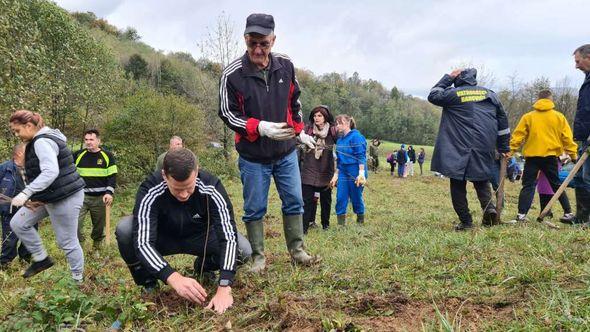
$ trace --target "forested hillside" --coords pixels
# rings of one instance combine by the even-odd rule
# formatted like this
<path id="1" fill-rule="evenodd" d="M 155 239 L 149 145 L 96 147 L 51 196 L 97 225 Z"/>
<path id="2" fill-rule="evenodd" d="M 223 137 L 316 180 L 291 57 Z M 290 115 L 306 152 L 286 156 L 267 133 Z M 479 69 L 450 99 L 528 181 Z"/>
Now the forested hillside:
<path id="1" fill-rule="evenodd" d="M 186 53 L 163 53 L 142 42 L 139 33 L 133 28 L 120 29 L 91 13 L 69 13 L 50 2 L 38 0 L 32 1 L 0 0 L 6 11 L 0 18 L 0 54 L 1 62 L 0 107 L 3 111 L 0 119 L 3 139 L 2 158 L 14 142 L 7 126 L 7 118 L 13 110 L 25 108 L 40 112 L 50 125 L 63 131 L 77 149 L 84 129 L 95 127 L 103 130 L 104 142 L 119 157 L 123 181 L 136 181 L 151 168 L 157 154 L 166 149 L 168 139 L 173 133 L 184 138 L 188 146 L 200 152 L 219 171 L 226 169 L 225 162 L 231 162 L 233 134 L 227 131 L 217 115 L 218 95 L 218 81 L 223 63 L 203 58 L 196 60 L 194 55 Z M 360 78 L 356 72 L 352 76 L 342 73 L 317 74 L 304 70 L 298 70 L 302 92 L 301 99 L 305 118 L 313 105 L 328 104 L 336 114 L 347 113 L 355 117 L 362 132 L 367 136 L 418 144 L 433 144 L 440 112 L 422 99 L 406 95 L 395 87 L 389 90 L 377 81 Z M 220 142 L 226 146 L 225 151 L 209 151 L 204 149 L 210 141 Z M 235 40 L 238 56 L 243 51 L 241 40 Z M 215 47 L 209 43 L 202 47 Z"/>

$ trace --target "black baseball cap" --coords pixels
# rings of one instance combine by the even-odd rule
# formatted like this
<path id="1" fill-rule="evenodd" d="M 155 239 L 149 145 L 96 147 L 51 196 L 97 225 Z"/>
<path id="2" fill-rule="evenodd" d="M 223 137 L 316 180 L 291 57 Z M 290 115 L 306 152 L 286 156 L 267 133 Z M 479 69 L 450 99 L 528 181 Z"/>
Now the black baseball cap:
<path id="1" fill-rule="evenodd" d="M 255 33 L 263 35 L 270 35 L 274 30 L 275 25 L 273 16 L 266 14 L 255 13 L 250 15 L 247 17 L 246 26 L 244 33 L 244 35 L 251 33 Z"/>

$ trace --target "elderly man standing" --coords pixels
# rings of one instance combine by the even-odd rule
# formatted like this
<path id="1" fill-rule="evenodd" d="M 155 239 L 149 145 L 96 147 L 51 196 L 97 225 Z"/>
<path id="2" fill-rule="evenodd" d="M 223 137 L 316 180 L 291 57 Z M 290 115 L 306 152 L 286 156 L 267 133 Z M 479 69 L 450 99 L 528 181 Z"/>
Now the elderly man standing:
<path id="1" fill-rule="evenodd" d="M 476 69 L 454 70 L 451 74 L 447 74 L 431 89 L 428 99 L 433 104 L 443 107 L 441 121 L 432 159 L 431 169 L 450 178 L 450 187 L 452 204 L 460 220 L 459 224 L 455 226 L 455 230 L 462 231 L 473 227 L 466 196 L 466 181 L 473 182 L 483 213 L 482 224 L 490 226 L 497 222 L 498 218 L 492 198 L 489 180 L 491 176 L 496 151 L 506 154 L 510 151 L 509 146 L 510 131 L 507 118 L 500 101 L 495 93 L 488 89 L 477 85 L 476 77 L 477 73 Z"/>
<path id="2" fill-rule="evenodd" d="M 579 151 L 579 157 L 588 147 L 590 136 L 590 44 L 586 44 L 577 48 L 574 52 L 574 56 L 576 68 L 582 71 L 585 75 L 585 79 L 579 91 L 578 97 L 577 110 L 575 115 L 573 133 L 574 140 L 578 143 Z M 587 159 L 583 166 L 576 175 L 575 182 L 578 184 L 575 189 L 576 201 L 576 223 L 582 223 L 589 226 L 588 219 L 590 215 L 590 159 Z"/>
<path id="3" fill-rule="evenodd" d="M 304 251 L 302 218 L 303 208 L 300 173 L 295 143 L 299 141 L 315 149 L 315 142 L 313 138 L 302 131 L 304 126 L 299 99 L 300 92 L 294 66 L 289 57 L 285 55 L 271 52 L 276 38 L 274 34 L 275 23 L 272 15 L 262 14 L 252 14 L 247 18 L 244 37 L 247 48 L 246 53 L 226 67 L 220 80 L 220 105 L 219 116 L 236 134 L 235 143 L 239 158 L 239 167 L 243 186 L 244 212 L 243 220 L 246 225 L 248 237 L 252 247 L 252 272 L 259 273 L 265 269 L 263 218 L 267 210 L 270 179 L 274 179 L 282 204 L 283 226 L 288 250 L 294 263 L 306 265 L 312 264 L 316 259 Z"/>
<path id="4" fill-rule="evenodd" d="M 172 136 L 170 139 L 169 145 L 169 149 L 158 156 L 156 163 L 155 169 L 153 170 L 157 171 L 161 170 L 163 167 L 163 162 L 164 158 L 169 151 L 172 151 L 178 149 L 183 148 L 183 141 L 181 137 L 177 136 Z"/>

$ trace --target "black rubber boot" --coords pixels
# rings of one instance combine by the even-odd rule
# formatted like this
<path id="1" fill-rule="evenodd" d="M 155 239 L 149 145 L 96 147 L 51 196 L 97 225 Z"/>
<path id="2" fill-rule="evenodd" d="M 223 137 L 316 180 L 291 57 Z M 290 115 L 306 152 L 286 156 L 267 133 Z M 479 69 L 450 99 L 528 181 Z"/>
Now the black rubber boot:
<path id="1" fill-rule="evenodd" d="M 484 212 L 482 220 L 482 225 L 486 227 L 490 227 L 499 224 L 499 220 L 497 212 L 495 209 L 488 209 L 488 211 Z"/>
<path id="2" fill-rule="evenodd" d="M 576 217 L 573 223 L 578 224 L 582 224 L 587 223 L 590 215 L 590 194 L 587 190 L 580 188 L 575 188 L 576 204 Z"/>

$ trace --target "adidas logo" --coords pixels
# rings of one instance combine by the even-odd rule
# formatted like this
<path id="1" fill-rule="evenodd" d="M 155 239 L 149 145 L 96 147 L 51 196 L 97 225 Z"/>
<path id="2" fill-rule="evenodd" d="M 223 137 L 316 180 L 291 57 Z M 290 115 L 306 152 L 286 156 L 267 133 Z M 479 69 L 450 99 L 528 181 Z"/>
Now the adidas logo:
<path id="1" fill-rule="evenodd" d="M 283 83 L 283 81 L 281 77 L 278 83 Z"/>
<path id="2" fill-rule="evenodd" d="M 192 218 L 195 219 L 197 219 L 202 218 L 197 212 Z"/>

